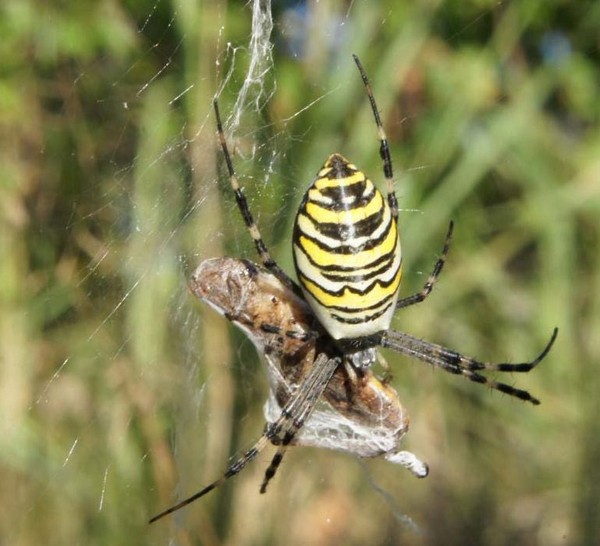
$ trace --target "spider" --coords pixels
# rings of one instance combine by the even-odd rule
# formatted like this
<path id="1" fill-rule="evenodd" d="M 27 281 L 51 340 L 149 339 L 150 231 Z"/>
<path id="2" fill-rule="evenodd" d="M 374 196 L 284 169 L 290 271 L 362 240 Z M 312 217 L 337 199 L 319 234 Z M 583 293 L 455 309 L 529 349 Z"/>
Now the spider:
<path id="1" fill-rule="evenodd" d="M 246 300 L 248 292 L 216 302 L 219 289 L 201 283 L 203 275 L 218 281 L 202 264 L 192 278 L 191 289 L 246 331 L 267 358 L 271 357 L 271 395 L 281 410 L 277 418 L 268 422 L 262 435 L 252 447 L 227 468 L 223 476 L 187 499 L 153 517 L 151 523 L 205 495 L 238 473 L 270 443 L 277 447 L 260 488 L 262 494 L 279 467 L 288 446 L 292 444 L 320 400 L 324 399 L 341 414 L 346 411 L 353 423 L 360 423 L 358 406 L 368 398 L 369 391 L 383 394 L 369 369 L 378 359 L 377 347 L 383 347 L 410 356 L 536 405 L 540 402 L 526 391 L 486 378 L 481 371 L 529 372 L 549 353 L 559 331 L 555 328 L 548 343 L 539 356 L 530 362 L 493 364 L 476 360 L 439 345 L 389 329 L 395 310 L 422 302 L 427 298 L 444 266 L 454 227 L 450 222 L 442 252 L 421 291 L 399 300 L 402 263 L 397 223 L 398 207 L 394 189 L 392 163 L 387 139 L 366 72 L 357 56 L 352 55 L 364 85 L 378 131 L 387 194 L 386 198 L 360 170 L 337 152 L 329 156 L 301 201 L 294 225 L 293 252 L 298 285 L 273 260 L 256 224 L 236 175 L 226 141 L 217 100 L 213 101 L 218 137 L 237 204 L 258 253 L 262 269 L 249 262 L 238 262 L 272 280 L 271 285 L 258 291 L 262 303 Z M 407 451 L 398 461 L 420 477 L 427 476 L 427 467 Z M 367 428 L 381 427 L 390 429 L 372 407 L 367 407 Z M 403 413 L 397 396 L 384 403 L 399 417 Z M 402 436 L 408 428 L 408 420 L 396 428 L 396 436 Z M 220 274 L 230 281 L 233 277 L 224 269 Z M 282 315 L 275 308 L 293 307 Z M 272 371 L 278 369 L 282 376 L 278 380 Z"/>

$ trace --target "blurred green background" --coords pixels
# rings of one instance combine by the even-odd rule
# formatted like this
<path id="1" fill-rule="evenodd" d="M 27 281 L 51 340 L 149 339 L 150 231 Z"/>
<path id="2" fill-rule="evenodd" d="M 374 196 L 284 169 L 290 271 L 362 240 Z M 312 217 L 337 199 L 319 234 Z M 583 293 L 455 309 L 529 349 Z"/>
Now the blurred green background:
<path id="1" fill-rule="evenodd" d="M 239 1 L 149 0 L 61 1 L 5 0 L 0 7 L 0 303 L 0 545 L 67 544 L 291 544 L 543 545 L 597 544 L 600 539 L 600 251 L 600 195 L 599 54 L 600 2 L 396 1 L 277 2 L 273 9 L 274 30 L 269 39 L 268 20 L 255 19 L 256 39 L 251 42 L 252 4 Z M 358 54 L 370 76 L 391 143 L 400 205 L 405 268 L 404 296 L 420 288 L 441 248 L 448 220 L 456 220 L 455 237 L 446 269 L 428 302 L 399 313 L 394 327 L 487 360 L 520 361 L 536 357 L 557 325 L 560 337 L 548 358 L 530 375 L 501 378 L 540 397 L 538 408 L 388 353 L 396 387 L 413 420 L 405 445 L 431 466 L 430 476 L 420 482 L 400 467 L 378 460 L 360 462 L 351 456 L 309 448 L 292 449 L 266 495 L 257 494 L 267 459 L 261 458 L 224 487 L 172 517 L 148 527 L 147 518 L 220 475 L 231 456 L 247 447 L 262 432 L 266 381 L 253 347 L 218 314 L 192 300 L 185 279 L 202 258 L 224 254 L 254 259 L 253 250 L 229 192 L 216 147 L 211 98 L 217 90 L 227 122 L 234 161 L 266 239 L 283 268 L 291 272 L 290 227 L 300 196 L 328 154 L 339 150 L 377 181 L 382 180 L 375 126 L 350 53 Z"/>

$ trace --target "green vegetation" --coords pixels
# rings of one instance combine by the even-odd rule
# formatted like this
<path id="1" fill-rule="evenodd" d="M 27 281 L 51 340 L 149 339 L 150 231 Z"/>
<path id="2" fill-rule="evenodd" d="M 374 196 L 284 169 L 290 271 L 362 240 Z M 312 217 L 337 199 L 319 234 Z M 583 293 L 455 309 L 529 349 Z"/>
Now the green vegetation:
<path id="1" fill-rule="evenodd" d="M 329 152 L 340 151 L 376 180 L 382 180 L 375 126 L 350 53 L 358 54 L 370 76 L 392 147 L 400 206 L 406 294 L 420 288 L 440 249 L 449 219 L 457 223 L 448 263 L 433 294 L 424 304 L 399 313 L 395 327 L 484 359 L 518 361 L 535 358 L 557 325 L 560 337 L 546 361 L 530 375 L 503 378 L 541 398 L 542 406 L 533 407 L 418 363 L 388 354 L 397 389 L 413 420 L 405 445 L 431 465 L 430 477 L 419 482 L 401 468 L 377 459 L 363 464 L 346 455 L 308 448 L 292 449 L 266 495 L 258 495 L 265 457 L 218 491 L 174 516 L 149 527 L 147 518 L 220 475 L 230 455 L 249 445 L 261 432 L 266 385 L 255 351 L 222 317 L 194 301 L 185 284 L 189 272 L 205 257 L 223 255 L 256 258 L 220 169 L 211 108 L 212 95 L 223 86 L 222 111 L 231 114 L 247 70 L 252 12 L 245 2 L 109 0 L 102 2 L 5 0 L 0 7 L 0 432 L 0 543 L 9 545 L 284 544 L 554 545 L 596 544 L 600 533 L 600 198 L 599 4 L 591 2 L 384 1 L 311 2 L 304 15 L 277 5 L 272 70 L 254 87 L 243 109 L 239 127 L 228 132 L 240 176 L 268 243 L 283 267 L 291 273 L 290 226 L 300 196 Z M 304 49 L 295 57 L 286 51 L 293 34 Z M 409 516 L 422 530 L 417 535 L 402 516 Z"/>

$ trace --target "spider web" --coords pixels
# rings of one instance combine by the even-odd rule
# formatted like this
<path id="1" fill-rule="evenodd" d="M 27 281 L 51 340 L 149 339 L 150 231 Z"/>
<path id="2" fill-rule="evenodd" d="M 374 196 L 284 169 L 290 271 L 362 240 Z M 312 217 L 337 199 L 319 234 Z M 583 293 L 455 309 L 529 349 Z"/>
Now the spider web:
<path id="1" fill-rule="evenodd" d="M 133 165 L 120 166 L 119 145 L 127 143 L 127 124 L 116 133 L 110 181 L 92 182 L 86 191 L 99 193 L 96 208 L 80 212 L 76 201 L 67 228 L 90 256 L 85 275 L 78 282 L 79 290 L 99 307 L 96 319 L 80 324 L 73 334 L 81 336 L 80 350 L 72 351 L 54 368 L 33 398 L 31 414 L 92 409 L 78 381 L 82 367 L 98 386 L 94 396 L 105 396 L 99 404 L 100 414 L 88 416 L 87 425 L 57 443 L 48 463 L 52 483 L 78 475 L 74 497 L 90 497 L 100 515 L 117 509 L 114 491 L 122 487 L 135 489 L 139 484 L 136 474 L 148 472 L 160 483 L 178 471 L 169 460 L 171 447 L 177 461 L 186 450 L 185 440 L 205 405 L 205 379 L 199 377 L 206 349 L 197 347 L 203 318 L 191 305 L 187 285 L 187 272 L 199 260 L 185 240 L 196 227 L 191 220 L 214 203 L 217 173 L 196 174 L 203 164 L 192 152 L 208 141 L 211 152 L 216 148 L 210 97 L 205 102 L 207 107 L 191 133 L 184 124 L 174 128 L 165 112 L 176 113 L 182 102 L 189 99 L 204 82 L 173 82 L 185 37 L 171 45 L 169 34 L 175 26 L 185 27 L 185 15 L 177 11 L 158 40 L 124 70 L 120 79 L 110 82 L 120 99 L 100 99 L 100 116 L 117 107 L 124 113 L 136 111 L 146 118 L 148 133 L 139 137 L 147 151 L 136 155 Z M 218 93 L 238 79 L 241 65 L 247 67 L 226 123 L 228 136 L 234 140 L 245 112 L 261 112 L 274 91 L 266 79 L 273 66 L 271 34 L 273 29 L 270 0 L 255 0 L 247 7 L 253 23 L 247 45 L 224 43 L 225 27 L 219 27 L 219 50 L 214 59 L 220 79 Z M 113 460 L 131 450 L 141 414 L 153 413 L 158 402 L 169 406 L 174 420 L 172 444 L 166 449 L 157 436 L 142 425 L 142 434 L 149 436 L 147 452 L 139 453 L 135 461 Z M 169 366 L 177 368 L 170 374 L 180 395 L 192 401 L 193 414 L 182 412 L 175 399 L 150 397 Z M 132 42 L 150 33 L 166 3 L 157 0 L 139 25 L 138 36 L 114 36 Z M 165 59 L 159 70 L 149 74 L 143 84 L 131 89 L 129 79 L 148 70 L 149 59 L 157 54 Z M 122 291 L 114 301 L 113 294 L 97 293 L 97 288 L 118 275 L 123 277 Z M 180 367 L 164 359 L 160 346 L 179 344 Z M 205 246 L 219 246 L 224 234 L 222 225 L 205 232 Z M 86 222 L 109 227 L 97 239 L 83 232 Z M 138 503 L 133 520 L 144 526 L 150 511 Z M 85 84 L 89 71 L 80 71 L 72 85 Z M 107 438 L 105 452 L 97 448 L 99 438 Z M 98 452 L 88 460 L 85 480 L 81 465 L 94 451 Z M 43 450 L 35 444 L 32 429 L 30 439 L 32 452 Z M 15 448 L 12 457 L 16 464 L 23 458 Z M 116 340 L 108 350 L 103 340 L 108 337 Z M 155 472 L 163 463 L 166 468 L 162 477 Z M 218 451 L 230 453 L 225 442 Z M 148 467 L 150 453 L 156 462 Z M 226 414 L 217 427 L 231 416 Z M 131 475 L 123 470 L 129 464 Z M 145 479 L 148 488 L 153 479 Z"/>
<path id="2" fill-rule="evenodd" d="M 340 89 L 355 76 L 347 50 L 342 51 L 348 68 L 328 67 L 328 80 L 314 99 L 309 99 L 261 142 L 261 114 L 277 89 L 273 75 L 274 27 L 271 1 L 253 0 L 244 8 L 251 25 L 246 41 L 229 42 L 223 13 L 215 12 L 216 51 L 208 55 L 218 77 L 184 81 L 174 76 L 181 68 L 181 51 L 195 38 L 182 2 L 166 26 L 159 17 L 167 2 L 156 0 L 138 26 L 137 36 L 115 35 L 114 42 L 121 45 L 156 37 L 137 59 L 127 61 L 119 78 L 112 79 L 99 95 L 96 114 L 102 119 L 111 110 L 120 110 L 107 172 L 83 185 L 83 197 L 75 197 L 67 224 L 75 248 L 86 257 L 85 273 L 78 280 L 74 308 L 84 317 L 64 338 L 50 333 L 48 347 L 41 350 L 40 386 L 31 396 L 30 421 L 14 423 L 20 439 L 8 442 L 5 457 L 20 472 L 34 467 L 42 487 L 33 489 L 43 502 L 60 499 L 61 518 L 85 521 L 89 514 L 79 507 L 90 505 L 101 520 L 119 517 L 120 524 L 138 522 L 135 532 L 142 537 L 145 523 L 156 507 L 157 499 L 182 494 L 217 477 L 235 450 L 228 442 L 243 428 L 253 429 L 243 439 L 248 443 L 260 433 L 260 425 L 245 419 L 233 424 L 234 390 L 248 403 L 267 399 L 265 387 L 261 392 L 254 386 L 256 368 L 233 370 L 233 360 L 244 361 L 254 349 L 239 336 L 233 350 L 221 319 L 193 303 L 187 288 L 188 273 L 207 255 L 227 254 L 252 258 L 247 242 L 227 243 L 227 234 L 232 230 L 247 239 L 234 204 L 217 189 L 223 182 L 214 163 L 215 135 L 211 99 L 215 95 L 223 99 L 226 135 L 238 170 L 246 173 L 248 164 L 260 162 L 266 177 L 249 178 L 254 189 L 250 202 L 270 197 L 269 180 L 284 152 L 277 138 L 288 137 L 286 124 L 327 98 L 332 110 L 348 106 Z M 303 444 L 337 448 L 346 439 L 378 443 L 387 440 L 340 420 L 337 414 L 321 407 L 313 423 L 302 432 Z M 303 29 L 313 37 L 328 32 L 337 55 L 342 41 L 351 41 L 350 21 L 361 2 L 349 2 L 343 19 L 326 22 L 336 29 Z M 145 119 L 147 132 L 135 136 L 143 145 L 130 162 L 122 161 L 131 140 L 129 112 Z M 95 69 L 102 70 L 102 57 L 97 65 L 79 69 L 71 86 L 85 85 Z M 77 425 L 55 431 L 42 418 L 67 415 Z M 368 3 L 360 23 L 385 30 L 389 21 L 369 22 Z M 403 526 L 413 527 L 412 521 L 390 502 L 390 509 Z M 43 294 L 38 305 L 50 308 L 56 304 L 56 294 Z M 256 495 L 263 466 L 258 462 L 255 481 L 248 493 Z M 72 274 L 72 265 L 65 261 L 58 273 L 66 277 Z M 258 219 L 269 240 L 270 218 Z M 185 102 L 198 105 L 188 118 L 183 112 Z M 308 135 L 291 135 L 302 141 L 319 136 L 317 130 Z M 166 443 L 161 431 L 168 426 L 174 432 Z M 270 401 L 266 411 L 270 419 L 278 408 Z M 338 427 L 340 432 L 331 446 L 332 436 L 324 433 Z M 163 59 L 158 69 L 149 67 L 155 56 Z M 92 209 L 85 206 L 91 193 L 97 198 Z M 49 442 L 42 432 L 46 427 L 56 439 Z M 32 512 L 33 503 L 28 500 L 21 511 Z M 221 349 L 222 360 L 214 360 L 215 347 Z M 171 38 L 177 25 L 183 38 Z M 412 51 L 402 51 L 408 65 Z M 298 180 L 308 180 L 300 166 Z M 321 472 L 314 464 L 305 473 Z M 359 42 L 357 52 L 367 49 L 367 44 Z M 315 147 L 322 151 L 322 142 L 315 138 Z M 203 478 L 192 470 L 203 467 Z M 20 531 L 13 530 L 7 537 L 14 538 Z M 370 139 L 359 134 L 361 144 Z M 84 312 L 94 306 L 94 314 Z M 209 454 L 198 453 L 199 446 Z"/>
<path id="3" fill-rule="evenodd" d="M 205 461 L 206 475 L 211 479 L 218 475 L 231 452 L 231 409 L 203 420 L 204 408 L 230 408 L 234 388 L 230 371 L 224 377 L 214 370 L 224 362 L 211 362 L 211 340 L 200 348 L 198 338 L 206 341 L 210 334 L 202 334 L 211 313 L 193 306 L 186 286 L 189 272 L 206 252 L 225 252 L 223 244 L 226 220 L 210 214 L 218 207 L 218 172 L 198 172 L 204 164 L 201 148 L 214 150 L 215 136 L 209 95 L 192 131 L 184 123 L 173 128 L 169 116 L 202 87 L 212 87 L 204 82 L 172 82 L 187 37 L 169 43 L 168 35 L 176 25 L 186 28 L 177 11 L 159 40 L 149 45 L 145 53 L 125 69 L 121 79 L 110 82 L 120 98 L 100 101 L 113 109 L 118 103 L 124 113 L 136 111 L 147 123 L 148 133 L 140 136 L 142 144 L 133 165 L 122 165 L 116 154 L 120 144 L 127 142 L 127 126 L 115 138 L 115 151 L 111 162 L 115 168 L 108 183 L 99 182 L 87 191 L 98 191 L 99 204 L 93 209 L 74 213 L 68 226 L 91 257 L 78 286 L 99 308 L 96 319 L 85 323 L 79 331 L 82 348 L 65 356 L 35 396 L 33 412 L 50 412 L 60 402 L 78 407 L 76 379 L 81 366 L 89 371 L 105 399 L 99 405 L 100 415 L 90 415 L 86 426 L 57 445 L 51 472 L 54 479 L 80 474 L 82 464 L 89 468 L 75 495 L 90 497 L 99 514 L 111 513 L 118 502 L 115 492 L 123 486 L 132 488 L 132 495 L 140 496 L 139 485 L 152 482 L 135 478 L 141 471 L 152 475 L 158 485 L 177 483 L 183 495 L 199 477 L 188 478 L 189 458 L 197 456 L 197 443 L 188 439 L 201 437 L 215 456 Z M 272 5 L 269 0 L 254 0 L 248 5 L 252 28 L 247 44 L 235 45 L 225 40 L 226 28 L 218 27 L 218 50 L 214 58 L 217 74 L 216 97 L 236 89 L 233 104 L 227 109 L 225 127 L 227 139 L 235 152 L 236 167 L 263 158 L 268 175 L 257 188 L 259 197 L 267 192 L 270 173 L 276 169 L 279 151 L 268 151 L 288 122 L 327 96 L 329 90 L 282 122 L 284 126 L 266 145 L 253 145 L 254 130 L 245 128 L 244 118 L 256 120 L 274 94 Z M 385 439 L 367 429 L 359 430 L 350 422 L 343 422 L 335 412 L 322 407 L 302 434 L 302 444 L 344 449 L 344 441 L 380 443 L 382 451 L 390 451 Z M 158 435 L 141 425 L 142 433 L 150 438 L 147 449 L 130 462 L 122 460 L 133 446 L 132 432 L 145 415 L 155 413 L 158 402 L 168 407 L 174 433 L 170 445 L 163 445 Z M 162 66 L 131 91 L 127 79 L 138 70 L 145 71 L 146 58 L 159 53 L 165 59 Z M 162 383 L 166 367 L 175 366 L 173 391 L 179 392 L 174 400 L 166 391 L 163 400 L 149 395 Z M 122 290 L 117 297 L 94 293 L 95 288 L 115 276 L 123 276 Z M 157 0 L 139 26 L 139 36 L 149 32 L 164 4 Z M 101 237 L 85 239 L 84 227 L 89 221 L 110 227 Z M 248 398 L 256 398 L 252 370 L 241 373 L 242 388 Z M 181 364 L 165 361 L 161 346 L 178 345 Z M 143 524 L 148 516 L 142 504 L 129 517 Z M 221 405 L 209 402 L 211 387 L 224 399 Z M 94 469 L 85 464 L 87 453 L 96 451 Z M 250 343 L 242 341 L 239 354 L 251 352 Z M 205 235 L 201 246 L 186 241 L 198 237 L 198 233 Z M 100 438 L 107 438 L 105 453 L 97 447 Z M 331 430 L 339 426 L 341 432 L 332 444 Z M 80 72 L 75 83 L 85 83 L 88 73 Z M 234 223 L 240 224 L 237 210 L 230 208 Z M 191 406 L 180 403 L 180 399 L 192 400 Z M 115 340 L 106 348 L 105 336 Z M 406 517 L 393 507 L 400 521 Z M 268 418 L 275 408 L 267 404 Z M 347 451 L 360 452 L 353 446 Z"/>
<path id="4" fill-rule="evenodd" d="M 110 82 L 120 98 L 98 101 L 107 109 L 120 107 L 123 113 L 139 112 L 150 131 L 140 136 L 142 146 L 132 165 L 122 165 L 118 153 L 119 145 L 127 143 L 127 127 L 116 133 L 110 180 L 93 183 L 87 191 L 98 192 L 97 207 L 79 212 L 77 201 L 68 228 L 91 257 L 78 286 L 98 307 L 97 317 L 75 330 L 81 337 L 81 349 L 69 352 L 50 374 L 35 396 L 32 412 L 51 412 L 62 404 L 79 408 L 87 403 L 77 399 L 77 378 L 83 366 L 97 383 L 100 413 L 89 417 L 86 426 L 57 444 L 53 457 L 52 479 L 81 476 L 82 464 L 86 466 L 86 479 L 80 482 L 74 497 L 89 497 L 99 514 L 111 513 L 118 502 L 115 492 L 122 487 L 131 487 L 134 496 L 140 483 L 150 484 L 152 480 L 137 480 L 136 475 L 147 470 L 158 483 L 179 483 L 182 491 L 190 488 L 184 469 L 197 444 L 186 439 L 201 436 L 217 455 L 206 463 L 206 475 L 212 478 L 220 472 L 232 448 L 225 439 L 230 434 L 231 416 L 226 410 L 207 424 L 202 418 L 212 382 L 220 391 L 226 408 L 233 391 L 230 377 L 215 378 L 215 369 L 203 370 L 210 358 L 210 346 L 199 347 L 197 339 L 211 314 L 191 306 L 187 285 L 188 272 L 208 249 L 222 247 L 224 219 L 203 220 L 216 205 L 217 172 L 200 173 L 204 158 L 195 155 L 203 145 L 214 151 L 215 135 L 209 96 L 192 132 L 184 123 L 174 128 L 165 112 L 175 112 L 204 85 L 202 81 L 172 83 L 187 37 L 169 43 L 169 34 L 177 24 L 185 30 L 184 15 L 176 12 L 161 37 L 149 45 L 144 55 L 125 68 L 121 78 Z M 270 0 L 255 0 L 248 6 L 252 29 L 246 45 L 235 45 L 225 41 L 226 28 L 218 26 L 218 50 L 214 59 L 217 74 L 216 97 L 236 87 L 235 100 L 226 111 L 225 133 L 234 150 L 238 140 L 252 139 L 253 131 L 244 129 L 244 118 L 250 115 L 254 122 L 273 95 L 273 21 Z M 121 458 L 133 448 L 132 430 L 138 426 L 140 416 L 154 413 L 157 402 L 169 407 L 174 430 L 171 445 L 162 445 L 160 437 L 142 426 L 142 433 L 150 437 L 148 448 L 129 464 Z M 182 361 L 173 376 L 179 398 L 193 401 L 186 409 L 166 392 L 163 400 L 149 396 L 163 380 L 165 368 L 176 364 L 164 360 L 161 345 L 178 345 Z M 278 152 L 266 152 L 267 146 L 241 145 L 247 156 L 236 156 L 236 165 L 243 165 L 264 154 L 268 173 L 274 169 Z M 164 57 L 163 65 L 132 90 L 127 80 L 137 71 L 147 70 L 147 58 L 156 55 Z M 114 300 L 111 294 L 95 293 L 95 288 L 115 276 L 123 276 L 123 289 Z M 150 32 L 164 4 L 157 0 L 139 26 L 139 38 Z M 307 429 L 306 442 L 323 446 L 322 425 Z M 84 228 L 88 222 L 109 226 L 98 238 L 89 237 Z M 141 504 L 129 517 L 143 524 L 149 515 Z M 249 371 L 242 375 L 242 387 L 248 387 L 248 399 L 257 396 L 249 386 L 254 380 Z M 186 243 L 186 239 L 204 233 L 202 250 Z M 335 413 L 319 412 L 320 419 L 327 419 L 327 427 L 335 426 Z M 73 84 L 85 84 L 90 72 L 81 71 Z M 85 461 L 88 453 L 96 451 L 93 468 Z M 98 440 L 107 437 L 106 450 L 98 449 Z M 242 342 L 241 354 L 251 351 L 250 344 Z M 107 336 L 115 341 L 108 349 L 103 341 Z M 258 194 L 268 186 L 268 176 Z M 231 209 L 236 224 L 238 212 Z M 194 220 L 200 215 L 200 228 Z"/>

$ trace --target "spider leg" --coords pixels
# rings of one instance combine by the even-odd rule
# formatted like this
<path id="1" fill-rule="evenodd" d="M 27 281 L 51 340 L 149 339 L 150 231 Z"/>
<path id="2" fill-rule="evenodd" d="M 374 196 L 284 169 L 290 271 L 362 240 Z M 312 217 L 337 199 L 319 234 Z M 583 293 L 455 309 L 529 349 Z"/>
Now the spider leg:
<path id="1" fill-rule="evenodd" d="M 150 524 L 190 504 L 223 484 L 228 479 L 238 473 L 262 451 L 271 440 L 270 434 L 271 430 L 267 430 L 261 437 L 245 454 L 228 468 L 222 477 L 208 485 L 198 492 L 177 504 L 152 517 L 149 521 Z"/>
<path id="2" fill-rule="evenodd" d="M 289 444 L 295 434 L 302 426 L 312 411 L 316 402 L 321 395 L 339 364 L 339 358 L 329 358 L 325 353 L 321 353 L 315 361 L 313 366 L 307 376 L 282 410 L 281 415 L 278 420 L 267 425 L 263 434 L 244 454 L 229 467 L 221 477 L 186 499 L 151 518 L 148 523 L 152 523 L 186 506 L 222 485 L 225 481 L 239 473 L 274 439 L 277 444 L 280 434 L 284 432 L 284 440 Z M 275 473 L 278 465 L 281 461 L 282 454 L 271 476 Z M 273 460 L 277 457 L 277 453 Z"/>
<path id="3" fill-rule="evenodd" d="M 367 93 L 378 131 L 380 143 L 380 156 L 383 161 L 383 169 L 386 180 L 388 203 L 394 218 L 398 218 L 398 205 L 394 186 L 392 162 L 387 139 L 376 103 L 369 80 L 363 67 L 358 57 L 353 54 L 353 58 L 358 69 Z"/>
<path id="4" fill-rule="evenodd" d="M 555 328 L 548 343 L 539 356 L 530 362 L 518 363 L 496 363 L 482 362 L 472 358 L 464 356 L 443 346 L 422 340 L 401 332 L 389 331 L 383 336 L 381 345 L 395 351 L 420 360 L 441 368 L 451 373 L 462 375 L 472 381 L 486 385 L 491 388 L 505 393 L 536 405 L 541 402 L 526 391 L 513 387 L 504 383 L 489 379 L 477 371 L 521 372 L 525 373 L 531 370 L 543 360 L 550 350 L 557 336 L 559 329 Z"/>
<path id="5" fill-rule="evenodd" d="M 425 300 L 431 292 L 445 264 L 445 263 L 452 239 L 454 223 L 450 221 L 442 252 L 436 263 L 423 288 L 420 292 L 398 300 L 396 304 L 396 309 L 407 307 Z"/>
<path id="6" fill-rule="evenodd" d="M 260 488 L 260 493 L 265 493 L 269 482 L 275 475 L 282 461 L 287 448 L 313 411 L 315 406 L 340 362 L 340 358 L 328 358 L 325 353 L 321 353 L 314 362 L 312 370 L 300 387 L 306 392 L 301 398 L 299 392 L 293 399 L 297 406 L 287 411 L 288 418 L 279 431 L 283 433 L 277 450 L 265 472 L 264 478 Z"/>
<path id="7" fill-rule="evenodd" d="M 263 239 L 251 212 L 248 203 L 237 178 L 225 138 L 217 100 L 215 97 L 213 103 L 215 114 L 219 141 L 223 152 L 229 176 L 231 187 L 234 193 L 237 204 L 244 221 L 253 240 L 262 264 L 287 286 L 291 288 L 295 287 L 293 282 L 277 264 L 270 254 Z"/>

